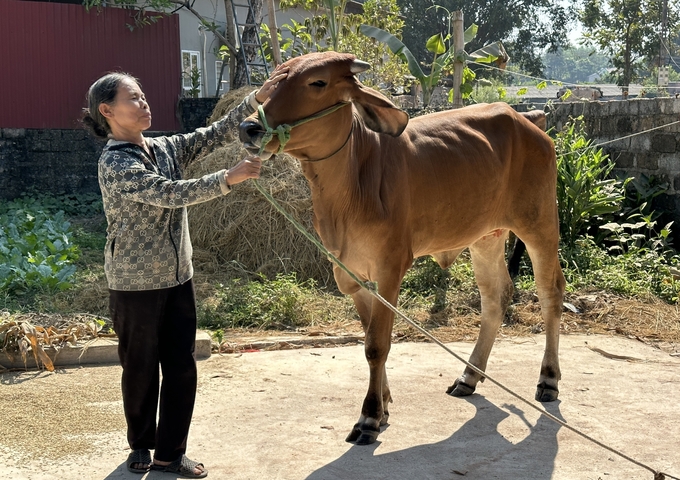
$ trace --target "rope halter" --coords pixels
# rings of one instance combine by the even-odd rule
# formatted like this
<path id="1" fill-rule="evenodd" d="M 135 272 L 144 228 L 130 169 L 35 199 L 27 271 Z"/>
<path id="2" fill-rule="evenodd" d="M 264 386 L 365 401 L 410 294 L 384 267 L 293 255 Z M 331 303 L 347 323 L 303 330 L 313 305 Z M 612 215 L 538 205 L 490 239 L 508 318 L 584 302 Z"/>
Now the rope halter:
<path id="1" fill-rule="evenodd" d="M 269 126 L 267 122 L 264 110 L 262 105 L 258 106 L 258 117 L 265 130 L 265 132 L 262 138 L 259 153 L 261 155 L 268 143 L 272 140 L 274 136 L 277 136 L 280 144 L 279 149 L 274 153 L 280 154 L 284 149 L 290 138 L 292 129 L 306 123 L 323 117 L 333 113 L 352 102 L 340 102 L 332 106 L 303 119 L 298 120 L 292 124 L 282 124 L 274 129 Z"/>

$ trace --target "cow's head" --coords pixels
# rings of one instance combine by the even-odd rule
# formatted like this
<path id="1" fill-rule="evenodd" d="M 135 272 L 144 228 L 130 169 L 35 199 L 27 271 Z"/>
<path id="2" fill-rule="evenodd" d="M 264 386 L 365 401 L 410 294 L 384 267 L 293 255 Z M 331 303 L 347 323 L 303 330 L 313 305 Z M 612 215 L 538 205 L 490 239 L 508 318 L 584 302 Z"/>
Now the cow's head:
<path id="1" fill-rule="evenodd" d="M 317 155 L 319 148 L 337 143 L 337 136 L 347 136 L 352 123 L 352 108 L 347 104 L 352 103 L 368 128 L 377 132 L 397 136 L 401 134 L 408 122 L 408 115 L 398 108 L 383 95 L 360 84 L 355 75 L 370 68 L 369 64 L 359 60 L 353 55 L 334 52 L 311 53 L 285 62 L 289 68 L 288 77 L 283 80 L 258 112 L 247 118 L 240 126 L 240 139 L 250 151 L 262 151 L 261 157 L 266 158 L 278 151 L 286 151 L 302 159 Z"/>

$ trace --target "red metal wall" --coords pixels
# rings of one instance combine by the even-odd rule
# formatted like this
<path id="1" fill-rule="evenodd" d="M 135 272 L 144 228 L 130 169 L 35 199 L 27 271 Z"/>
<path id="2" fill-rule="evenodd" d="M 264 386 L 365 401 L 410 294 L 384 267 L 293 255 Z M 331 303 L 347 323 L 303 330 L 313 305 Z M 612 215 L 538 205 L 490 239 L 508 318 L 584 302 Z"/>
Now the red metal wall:
<path id="1" fill-rule="evenodd" d="M 177 15 L 161 18 L 157 23 L 130 31 L 125 24 L 134 24 L 130 11 L 116 8 L 92 9 L 88 12 L 81 5 L 11 0 L 0 0 L 0 128 L 44 128 L 67 129 L 80 128 L 79 120 L 88 87 L 102 75 L 113 70 L 125 71 L 139 78 L 152 110 L 153 120 L 152 130 L 171 131 L 180 130 L 175 111 L 181 88 L 179 21 Z"/>

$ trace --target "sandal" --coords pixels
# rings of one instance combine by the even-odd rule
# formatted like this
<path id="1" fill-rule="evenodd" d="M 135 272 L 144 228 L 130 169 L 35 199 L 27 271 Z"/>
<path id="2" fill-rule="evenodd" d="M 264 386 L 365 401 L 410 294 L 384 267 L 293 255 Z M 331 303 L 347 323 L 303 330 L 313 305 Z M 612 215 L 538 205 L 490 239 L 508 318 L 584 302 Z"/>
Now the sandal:
<path id="1" fill-rule="evenodd" d="M 145 473 L 151 471 L 152 462 L 150 452 L 148 449 L 136 449 L 131 452 L 128 457 L 126 463 L 127 468 L 130 472 L 135 473 Z M 133 465 L 139 465 L 140 464 L 147 466 L 143 468 L 133 468 Z"/>
<path id="2" fill-rule="evenodd" d="M 157 471 L 173 473 L 185 478 L 202 478 L 207 477 L 208 473 L 203 464 L 191 460 L 183 454 L 181 457 L 167 465 L 160 465 L 152 462 L 151 469 Z M 195 473 L 197 466 L 202 470 L 199 474 Z"/>

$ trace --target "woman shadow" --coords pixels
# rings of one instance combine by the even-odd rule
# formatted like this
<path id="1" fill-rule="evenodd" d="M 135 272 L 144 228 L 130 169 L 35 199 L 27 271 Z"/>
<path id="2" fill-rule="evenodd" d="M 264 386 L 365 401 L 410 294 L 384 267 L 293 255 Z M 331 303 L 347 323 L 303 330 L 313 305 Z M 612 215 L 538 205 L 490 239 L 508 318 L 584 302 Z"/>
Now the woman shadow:
<path id="1" fill-rule="evenodd" d="M 463 399 L 476 407 L 475 415 L 447 439 L 433 444 L 421 445 L 380 455 L 374 455 L 380 441 L 368 446 L 353 446 L 338 459 L 320 468 L 308 476 L 306 480 L 346 480 L 350 479 L 371 480 L 375 479 L 408 480 L 493 479 L 547 480 L 552 478 L 555 466 L 555 459 L 558 449 L 557 434 L 561 426 L 542 414 L 533 426 L 526 418 L 523 411 L 514 405 L 506 404 L 499 408 L 480 395 L 476 394 Z M 516 416 L 527 426 L 529 433 L 521 439 L 506 438 L 499 430 L 500 423 L 512 415 Z M 548 412 L 562 420 L 558 401 L 544 406 Z"/>

